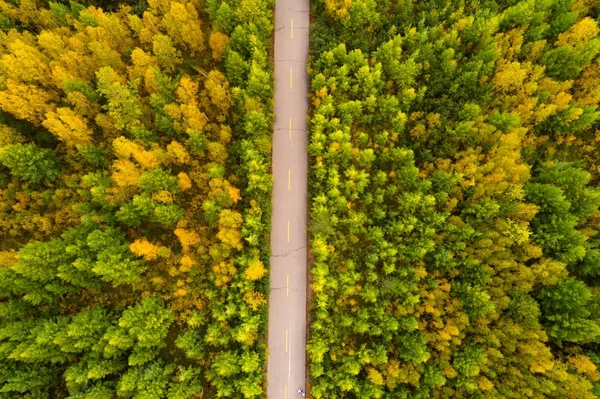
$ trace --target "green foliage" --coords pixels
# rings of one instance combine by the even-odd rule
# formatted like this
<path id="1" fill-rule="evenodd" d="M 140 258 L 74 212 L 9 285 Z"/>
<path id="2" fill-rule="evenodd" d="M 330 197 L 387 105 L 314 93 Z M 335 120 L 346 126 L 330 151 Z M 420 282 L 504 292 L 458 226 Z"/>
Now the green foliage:
<path id="1" fill-rule="evenodd" d="M 542 290 L 540 294 L 540 303 L 543 314 L 543 320 L 549 337 L 560 345 L 566 342 L 579 343 L 585 343 L 594 342 L 600 337 L 600 325 L 598 321 L 590 318 L 591 312 L 588 306 L 592 298 L 592 294 L 584 283 L 574 278 L 570 278 L 560 281 L 555 287 L 550 287 Z"/>
<path id="2" fill-rule="evenodd" d="M 393 2 L 319 0 L 311 2 L 309 164 L 311 276 L 313 293 L 311 325 L 307 350 L 311 365 L 311 395 L 315 398 L 344 397 L 376 398 L 595 397 L 597 377 L 597 278 L 599 265 L 598 132 L 598 10 L 575 1 Z"/>
<path id="3" fill-rule="evenodd" d="M 51 182 L 57 179 L 60 174 L 60 169 L 55 151 L 49 149 L 41 148 L 32 143 L 26 144 L 14 144 L 0 149 L 0 163 L 7 167 L 13 175 L 33 183 Z"/>
<path id="4" fill-rule="evenodd" d="M 270 0 L 221 2 L 124 0 L 120 1 L 8 1 L 0 2 L 0 60 L 3 80 L 0 89 L 0 393 L 1 398 L 104 399 L 113 397 L 190 399 L 202 396 L 263 398 L 264 382 L 267 277 L 248 281 L 238 263 L 253 259 L 267 265 L 271 199 L 272 64 L 268 57 L 271 45 L 273 4 Z M 220 353 L 240 353 L 237 373 L 227 377 L 211 374 Z M 210 57 L 209 35 L 220 32 L 223 57 Z M 204 218 L 202 206 L 210 203 L 214 219 Z"/>

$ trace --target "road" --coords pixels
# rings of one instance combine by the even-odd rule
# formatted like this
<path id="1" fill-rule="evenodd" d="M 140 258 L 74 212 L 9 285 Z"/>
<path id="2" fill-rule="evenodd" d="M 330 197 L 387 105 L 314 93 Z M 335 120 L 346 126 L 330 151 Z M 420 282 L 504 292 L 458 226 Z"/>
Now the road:
<path id="1" fill-rule="evenodd" d="M 298 389 L 305 389 L 306 341 L 306 307 L 307 275 L 306 271 L 307 221 L 307 148 L 308 77 L 306 73 L 308 50 L 309 0 L 276 0 L 275 11 L 275 46 L 274 50 L 275 66 L 275 114 L 273 144 L 273 198 L 271 244 L 271 261 L 268 339 L 267 394 L 268 399 L 285 399 L 298 397 Z"/>

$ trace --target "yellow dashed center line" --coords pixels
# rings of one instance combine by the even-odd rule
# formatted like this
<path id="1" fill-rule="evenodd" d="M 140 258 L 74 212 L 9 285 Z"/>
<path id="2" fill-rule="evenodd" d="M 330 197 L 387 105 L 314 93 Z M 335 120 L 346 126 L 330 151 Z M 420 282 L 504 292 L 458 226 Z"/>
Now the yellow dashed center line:
<path id="1" fill-rule="evenodd" d="M 285 385 L 284 388 L 284 399 L 287 399 L 287 385 Z"/>
<path id="2" fill-rule="evenodd" d="M 291 24 L 290 31 L 291 38 L 293 41 L 293 34 L 294 22 L 295 21 L 291 20 Z"/>

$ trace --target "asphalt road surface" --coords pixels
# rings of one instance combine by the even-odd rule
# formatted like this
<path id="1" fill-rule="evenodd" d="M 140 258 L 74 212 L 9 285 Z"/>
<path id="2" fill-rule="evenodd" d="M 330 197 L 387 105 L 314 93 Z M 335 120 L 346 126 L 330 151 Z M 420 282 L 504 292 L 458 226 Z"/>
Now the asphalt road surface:
<path id="1" fill-rule="evenodd" d="M 274 177 L 271 246 L 272 255 L 271 260 L 268 339 L 267 394 L 268 399 L 285 399 L 299 397 L 298 389 L 305 390 L 306 340 L 306 297 L 307 287 L 306 258 L 307 236 L 306 232 L 307 218 L 307 143 L 308 79 L 306 71 L 308 50 L 309 0 L 276 0 L 275 11 L 275 93 L 274 97 L 275 113 L 273 144 L 273 173 Z"/>

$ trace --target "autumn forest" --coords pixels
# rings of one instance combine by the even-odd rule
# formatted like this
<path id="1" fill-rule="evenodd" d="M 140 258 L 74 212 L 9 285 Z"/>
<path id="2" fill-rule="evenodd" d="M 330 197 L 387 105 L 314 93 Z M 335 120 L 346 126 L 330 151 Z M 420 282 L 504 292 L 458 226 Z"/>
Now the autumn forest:
<path id="1" fill-rule="evenodd" d="M 308 192 L 309 325 L 307 331 L 307 395 L 316 399 L 541 398 L 593 399 L 600 394 L 600 2 L 589 0 L 312 0 L 309 55 Z M 268 324 L 274 103 L 273 48 L 275 0 L 0 0 L 0 399 L 160 399 L 265 398 Z"/>

